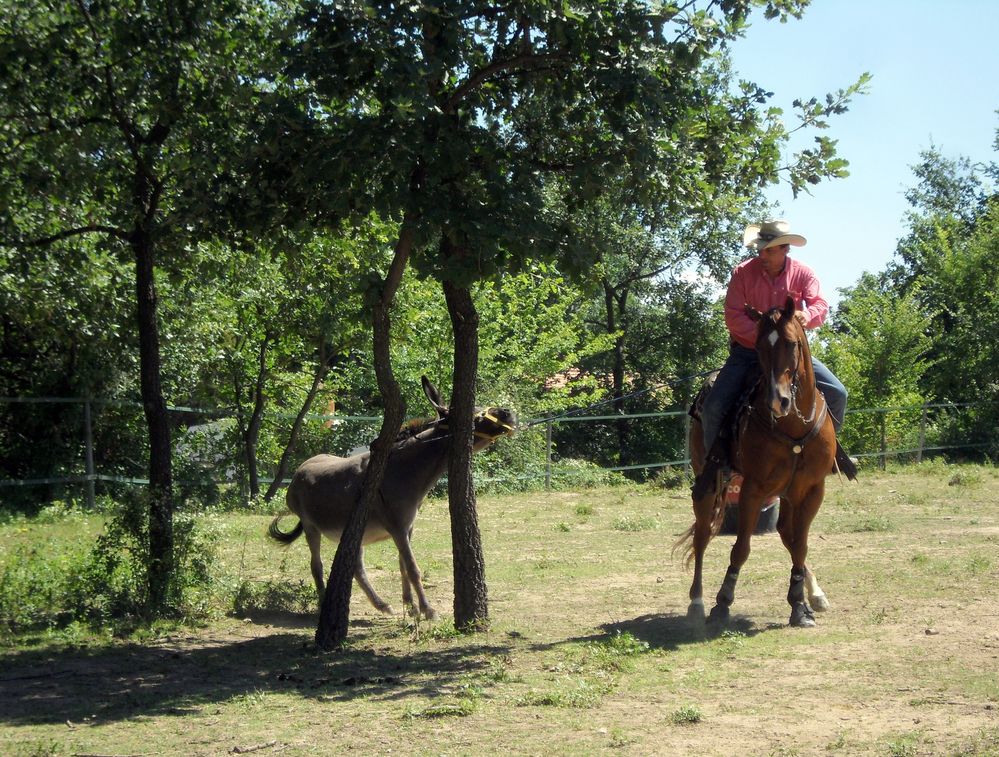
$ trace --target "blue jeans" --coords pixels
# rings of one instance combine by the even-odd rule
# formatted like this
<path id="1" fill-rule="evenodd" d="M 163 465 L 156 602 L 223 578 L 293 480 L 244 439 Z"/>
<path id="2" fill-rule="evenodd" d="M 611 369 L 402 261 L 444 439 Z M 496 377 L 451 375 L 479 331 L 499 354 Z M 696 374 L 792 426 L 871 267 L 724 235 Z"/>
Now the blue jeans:
<path id="1" fill-rule="evenodd" d="M 743 390 L 744 385 L 751 373 L 760 370 L 756 351 L 733 343 L 729 356 L 720 371 L 713 387 L 705 401 L 701 411 L 701 421 L 706 452 L 710 451 L 726 416 L 733 407 Z M 823 363 L 813 357 L 812 362 L 817 388 L 823 392 L 836 430 L 842 425 L 847 403 L 847 390 L 839 380 Z"/>

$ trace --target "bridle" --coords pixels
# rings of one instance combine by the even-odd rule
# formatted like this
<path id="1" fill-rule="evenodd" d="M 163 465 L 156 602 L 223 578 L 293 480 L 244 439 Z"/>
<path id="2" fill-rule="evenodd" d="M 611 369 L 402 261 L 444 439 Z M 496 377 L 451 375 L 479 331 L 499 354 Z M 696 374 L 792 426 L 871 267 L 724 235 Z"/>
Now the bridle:
<path id="1" fill-rule="evenodd" d="M 751 412 L 750 417 L 773 436 L 788 445 L 794 454 L 793 467 L 796 467 L 800 455 L 807 443 L 819 433 L 823 426 L 828 412 L 828 406 L 821 392 L 815 389 L 811 411 L 807 418 L 802 414 L 797 401 L 800 388 L 800 366 L 806 353 L 802 346 L 800 337 L 795 342 L 796 363 L 791 373 L 791 407 L 796 417 L 804 424 L 811 427 L 803 437 L 793 437 L 778 428 L 777 424 L 781 418 L 775 416 L 771 407 L 769 411 L 769 425 L 757 413 Z M 771 370 L 771 380 L 773 380 L 773 371 Z"/>

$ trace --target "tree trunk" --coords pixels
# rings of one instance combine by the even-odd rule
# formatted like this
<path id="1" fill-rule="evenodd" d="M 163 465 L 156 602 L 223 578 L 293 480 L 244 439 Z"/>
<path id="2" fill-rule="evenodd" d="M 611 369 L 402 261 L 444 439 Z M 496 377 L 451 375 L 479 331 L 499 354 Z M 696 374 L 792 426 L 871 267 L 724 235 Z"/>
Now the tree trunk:
<path id="1" fill-rule="evenodd" d="M 393 260 L 379 299 L 373 306 L 373 337 L 374 365 L 379 388 L 384 404 L 384 417 L 378 438 L 373 442 L 366 475 L 356 504 L 342 534 L 332 565 L 320 614 L 315 640 L 319 651 L 331 651 L 340 647 L 346 639 L 349 622 L 349 606 L 354 572 L 359 559 L 362 538 L 371 505 L 380 494 L 380 488 L 391 447 L 400 429 L 406 408 L 392 370 L 390 358 L 391 325 L 390 310 L 412 247 L 414 232 L 413 219 L 408 215 L 403 221 Z"/>
<path id="2" fill-rule="evenodd" d="M 149 561 L 147 576 L 150 609 L 155 612 L 165 608 L 169 600 L 171 580 L 174 568 L 172 471 L 169 420 L 163 395 L 160 375 L 161 371 L 157 317 L 157 298 L 154 279 L 153 249 L 148 233 L 138 228 L 131 234 L 130 245 L 135 257 L 136 275 L 137 314 L 140 354 L 140 376 L 141 396 L 150 442 L 149 473 Z"/>
<path id="3" fill-rule="evenodd" d="M 625 410 L 623 398 L 626 356 L 625 355 L 625 341 L 627 326 L 626 304 L 628 295 L 628 289 L 617 290 L 604 280 L 607 331 L 611 334 L 620 329 L 620 333 L 615 340 L 612 369 L 612 392 L 614 412 L 622 416 Z M 615 421 L 618 444 L 618 465 L 630 464 L 629 454 L 630 444 L 630 429 L 626 418 L 621 417 Z"/>
<path id="4" fill-rule="evenodd" d="M 319 360 L 312 384 L 302 405 L 295 419 L 286 444 L 272 481 L 264 496 L 264 502 L 270 502 L 278 491 L 287 472 L 288 466 L 306 415 L 308 414 L 327 374 L 330 366 L 330 360 L 327 356 L 320 337 L 320 353 Z"/>
<path id="5" fill-rule="evenodd" d="M 478 316 L 469 289 L 445 280 L 444 291 L 454 333 L 454 376 L 449 418 L 452 435 L 448 473 L 449 503 L 451 522 L 454 581 L 454 620 L 456 628 L 466 631 L 483 630 L 488 627 L 488 601 L 484 557 L 477 518 L 476 499 L 471 465 L 472 459 L 473 421 L 478 354 Z M 441 245 L 445 255 L 457 253 L 445 240 Z"/>
<path id="6" fill-rule="evenodd" d="M 257 449 L 266 401 L 264 390 L 267 372 L 266 367 L 266 357 L 268 348 L 273 335 L 268 331 L 264 335 L 259 348 L 258 359 L 258 372 L 254 386 L 253 409 L 250 419 L 244 434 L 244 446 L 249 482 L 249 499 L 255 499 L 259 493 L 259 475 L 257 463 Z"/>

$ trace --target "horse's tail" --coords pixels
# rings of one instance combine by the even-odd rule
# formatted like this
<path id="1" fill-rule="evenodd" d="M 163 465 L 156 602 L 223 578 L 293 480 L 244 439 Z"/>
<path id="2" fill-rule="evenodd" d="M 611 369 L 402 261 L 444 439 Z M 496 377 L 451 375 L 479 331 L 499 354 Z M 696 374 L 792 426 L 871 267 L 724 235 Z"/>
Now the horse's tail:
<path id="1" fill-rule="evenodd" d="M 693 538 L 697 524 L 696 520 L 689 528 L 684 531 L 673 545 L 671 551 L 671 558 L 682 546 L 682 559 L 685 566 L 688 570 L 694 558 L 694 549 Z M 724 520 L 726 506 L 725 501 L 725 490 L 723 487 L 721 492 L 716 494 L 712 502 L 711 523 L 708 542 L 718 534 Z"/>
<path id="2" fill-rule="evenodd" d="M 302 535 L 304 529 L 300 519 L 296 526 L 289 532 L 284 532 L 279 529 L 278 524 L 285 514 L 282 514 L 275 517 L 272 521 L 268 529 L 268 535 L 273 539 L 285 545 L 290 544 Z"/>

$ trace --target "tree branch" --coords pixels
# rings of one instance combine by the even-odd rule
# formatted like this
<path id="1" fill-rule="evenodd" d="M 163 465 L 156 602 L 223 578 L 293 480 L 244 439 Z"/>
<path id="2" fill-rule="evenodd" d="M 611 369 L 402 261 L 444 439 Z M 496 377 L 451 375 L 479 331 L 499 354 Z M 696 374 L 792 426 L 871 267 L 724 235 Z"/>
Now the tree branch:
<path id="1" fill-rule="evenodd" d="M 102 233 L 126 241 L 130 240 L 128 233 L 116 227 L 100 224 L 93 224 L 85 226 L 67 229 L 50 236 L 22 242 L 20 244 L 26 247 L 36 247 L 43 246 L 75 236 L 79 236 L 91 233 Z"/>
<path id="2" fill-rule="evenodd" d="M 526 54 L 494 62 L 472 74 L 465 82 L 458 86 L 446 101 L 442 109 L 448 113 L 453 112 L 461 102 L 469 94 L 490 78 L 497 74 L 521 67 L 541 67 L 546 64 L 564 60 L 559 56 L 548 54 Z"/>

